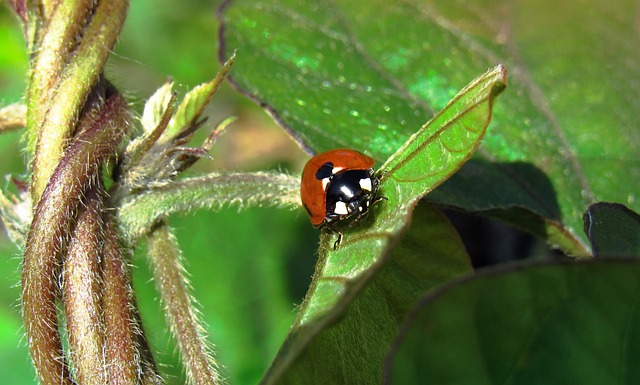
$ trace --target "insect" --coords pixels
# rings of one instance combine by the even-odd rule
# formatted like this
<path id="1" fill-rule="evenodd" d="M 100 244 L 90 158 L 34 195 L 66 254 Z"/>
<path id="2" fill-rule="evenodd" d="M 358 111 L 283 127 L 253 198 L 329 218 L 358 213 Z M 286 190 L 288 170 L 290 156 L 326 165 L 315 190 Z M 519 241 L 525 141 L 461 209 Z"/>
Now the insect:
<path id="1" fill-rule="evenodd" d="M 375 203 L 386 198 L 377 196 L 380 180 L 374 174 L 373 164 L 374 160 L 370 157 L 352 149 L 335 149 L 317 155 L 310 159 L 305 166 L 302 173 L 301 188 L 301 199 L 304 206 L 314 227 L 326 227 L 338 234 L 338 238 L 334 244 L 334 250 L 338 247 L 342 240 L 342 233 L 335 225 L 339 223 L 355 223 L 366 215 L 370 206 Z"/>

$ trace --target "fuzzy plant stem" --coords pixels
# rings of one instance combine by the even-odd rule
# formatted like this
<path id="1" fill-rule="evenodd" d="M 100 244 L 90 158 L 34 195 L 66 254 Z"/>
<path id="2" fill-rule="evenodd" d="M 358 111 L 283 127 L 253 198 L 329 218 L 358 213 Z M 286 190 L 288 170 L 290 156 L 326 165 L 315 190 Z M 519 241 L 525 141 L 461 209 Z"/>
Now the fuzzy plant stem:
<path id="1" fill-rule="evenodd" d="M 221 172 L 207 175 L 180 180 L 168 185 L 153 187 L 137 195 L 132 195 L 123 201 L 119 208 L 118 213 L 119 222 L 123 232 L 129 239 L 135 240 L 145 235 L 160 221 L 172 214 L 189 212 L 195 209 L 203 208 L 218 209 L 224 204 L 234 204 L 240 207 L 257 206 L 297 207 L 301 205 L 299 198 L 299 177 L 275 172 L 259 172 L 247 173 Z"/>
<path id="2" fill-rule="evenodd" d="M 29 138 L 29 143 L 35 143 L 37 131 L 36 127 L 41 125 L 55 88 L 56 82 L 61 72 L 68 61 L 73 50 L 77 44 L 76 36 L 80 35 L 92 11 L 91 0 L 62 1 L 51 14 L 46 25 L 43 29 L 45 32 L 38 43 L 38 50 L 34 52 L 31 64 L 33 70 L 30 72 L 29 85 L 27 92 L 27 99 L 30 106 L 27 117 L 30 127 L 35 128 L 29 132 L 35 135 Z"/>
<path id="3" fill-rule="evenodd" d="M 133 290 L 131 283 L 131 273 L 129 265 L 123 256 L 123 251 L 120 244 L 113 219 L 109 213 L 106 220 L 104 254 L 104 294 L 105 342 L 106 362 L 108 381 L 108 385 L 122 385 L 138 383 L 142 376 L 141 361 L 138 346 L 138 339 L 141 332 L 136 314 Z"/>
<path id="4" fill-rule="evenodd" d="M 163 222 L 148 236 L 148 252 L 154 275 L 172 334 L 177 341 L 183 364 L 189 381 L 195 385 L 211 385 L 220 383 L 213 356 L 206 339 L 205 331 L 200 322 L 197 311 L 194 306 L 194 302 L 189 292 L 189 286 L 181 260 L 181 254 L 174 236 L 167 226 Z"/>
<path id="5" fill-rule="evenodd" d="M 27 237 L 22 270 L 22 312 L 31 356 L 40 382 L 44 385 L 72 384 L 64 357 L 58 327 L 56 302 L 60 296 L 58 284 L 63 256 L 66 251 L 71 231 L 75 223 L 81 196 L 91 188 L 92 182 L 98 174 L 99 167 L 108 157 L 112 155 L 123 136 L 127 121 L 122 117 L 126 115 L 127 104 L 123 97 L 117 93 L 108 97 L 98 119 L 75 139 L 55 170 L 37 205 Z"/>
<path id="6" fill-rule="evenodd" d="M 78 384 L 89 385 L 100 385 L 105 383 L 106 378 L 104 352 L 104 327 L 102 305 L 102 250 L 103 242 L 102 237 L 104 233 L 102 220 L 103 198 L 100 193 L 101 188 L 96 181 L 94 187 L 87 192 L 83 206 L 78 215 L 77 223 L 70 238 L 67 255 L 63 267 L 63 300 L 68 332 L 70 359 L 73 364 L 75 379 Z"/>
<path id="7" fill-rule="evenodd" d="M 116 41 L 124 21 L 128 4 L 127 0 L 103 0 L 98 2 L 94 9 L 88 5 L 96 3 L 77 1 L 76 6 L 84 8 L 87 15 L 74 9 L 67 11 L 77 19 L 90 18 L 80 33 L 69 33 L 66 28 L 76 29 L 76 25 L 69 25 L 60 20 L 62 32 L 46 29 L 41 41 L 46 42 L 50 33 L 55 33 L 59 38 L 51 44 L 57 52 L 68 53 L 63 57 L 56 57 L 41 61 L 40 56 L 52 54 L 44 51 L 45 46 L 38 49 L 39 54 L 32 64 L 32 75 L 28 93 L 27 131 L 29 139 L 29 153 L 34 155 L 32 166 L 32 200 L 36 203 L 63 155 L 67 142 L 77 129 L 76 122 L 84 107 L 88 97 L 100 78 L 101 71 Z M 74 42 L 81 35 L 79 43 L 75 46 L 67 40 Z M 58 20 L 55 16 L 50 20 Z M 51 81 L 50 76 L 56 77 Z M 39 75 L 42 70 L 45 74 Z M 58 12 L 57 7 L 54 14 Z"/>

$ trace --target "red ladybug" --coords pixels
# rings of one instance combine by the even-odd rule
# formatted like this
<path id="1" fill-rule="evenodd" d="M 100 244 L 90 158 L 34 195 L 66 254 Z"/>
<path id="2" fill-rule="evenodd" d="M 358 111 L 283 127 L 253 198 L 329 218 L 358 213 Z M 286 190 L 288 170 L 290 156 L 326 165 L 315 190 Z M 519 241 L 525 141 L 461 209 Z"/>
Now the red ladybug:
<path id="1" fill-rule="evenodd" d="M 342 238 L 342 233 L 333 225 L 337 222 L 349 220 L 356 222 L 367 214 L 369 207 L 374 203 L 385 198 L 376 196 L 379 185 L 379 180 L 374 174 L 373 164 L 374 160 L 370 157 L 351 149 L 335 149 L 320 154 L 310 159 L 303 169 L 301 185 L 301 199 L 304 206 L 314 227 L 325 226 L 338 233 L 338 239 L 334 245 L 334 249 L 338 247 Z"/>

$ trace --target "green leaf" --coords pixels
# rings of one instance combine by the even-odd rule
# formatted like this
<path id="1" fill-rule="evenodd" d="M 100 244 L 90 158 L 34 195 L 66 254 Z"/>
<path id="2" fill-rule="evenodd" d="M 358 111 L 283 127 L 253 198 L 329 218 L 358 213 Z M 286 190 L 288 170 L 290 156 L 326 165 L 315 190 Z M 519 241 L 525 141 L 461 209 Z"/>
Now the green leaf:
<path id="1" fill-rule="evenodd" d="M 166 130 L 161 137 L 160 142 L 165 142 L 173 139 L 181 133 L 186 132 L 196 126 L 201 115 L 213 96 L 217 91 L 228 73 L 231 69 L 235 60 L 235 53 L 232 53 L 213 79 L 209 82 L 197 86 L 186 94 L 184 98 L 178 107 Z"/>
<path id="2" fill-rule="evenodd" d="M 409 220 L 410 214 L 419 199 L 457 170 L 471 155 L 482 139 L 490 119 L 493 98 L 505 88 L 505 68 L 497 67 L 473 81 L 455 97 L 447 107 L 413 136 L 380 168 L 381 176 L 380 195 L 386 197 L 372 209 L 373 213 L 362 223 L 345 233 L 345 238 L 337 250 L 332 250 L 333 240 L 329 230 L 323 233 L 318 268 L 323 270 L 314 277 L 314 281 L 300 313 L 300 325 L 320 317 L 333 310 L 333 306 L 339 299 L 345 300 L 357 292 L 366 279 L 356 286 L 352 280 L 371 274 L 384 259 Z"/>
<path id="3" fill-rule="evenodd" d="M 453 98 L 445 108 L 413 135 L 378 170 L 384 178 L 390 178 L 400 185 L 412 190 L 412 194 L 420 196 L 432 190 L 459 169 L 478 147 L 491 118 L 493 99 L 506 87 L 506 68 L 497 66 L 472 82 Z"/>
<path id="4" fill-rule="evenodd" d="M 380 163 L 386 160 L 420 125 L 442 107 L 475 74 L 500 62 L 511 70 L 509 97 L 496 109 L 490 131 L 474 161 L 429 195 L 428 200 L 475 211 L 521 208 L 545 220 L 541 233 L 549 232 L 550 243 L 560 244 L 574 254 L 588 254 L 586 237 L 582 232 L 581 216 L 589 204 L 601 201 L 621 202 L 640 212 L 640 163 L 637 158 L 640 148 L 636 113 L 639 109 L 635 79 L 640 79 L 640 66 L 634 65 L 640 53 L 633 3 L 627 0 L 615 5 L 603 0 L 588 0 L 582 3 L 526 0 L 515 5 L 507 0 L 471 5 L 466 2 L 381 1 L 354 2 L 336 1 L 327 7 L 309 0 L 270 2 L 231 0 L 220 13 L 223 26 L 221 48 L 223 57 L 238 48 L 239 55 L 232 78 L 235 86 L 258 101 L 311 153 L 338 147 L 350 147 L 372 154 Z M 530 171 L 520 174 L 521 165 L 526 165 Z M 533 172 L 545 178 L 528 178 Z"/>
<path id="5" fill-rule="evenodd" d="M 636 260 L 592 260 L 587 262 L 542 264 L 527 266 L 514 266 L 485 272 L 462 279 L 424 297 L 408 319 L 388 358 L 385 370 L 386 384 L 570 384 L 623 384 L 635 382 L 640 373 L 636 364 L 640 343 L 640 312 L 637 305 L 640 291 L 640 263 Z"/>
<path id="6" fill-rule="evenodd" d="M 593 251 L 595 256 L 617 257 L 623 257 L 640 256 L 640 216 L 623 205 L 615 203 L 603 203 L 602 202 L 590 206 L 584 215 L 584 225 L 585 231 L 591 243 Z"/>
<path id="7" fill-rule="evenodd" d="M 504 89 L 506 72 L 503 67 L 497 67 L 476 79 L 460 92 L 442 112 L 425 125 L 398 150 L 380 170 L 382 176 L 379 192 L 387 199 L 374 206 L 370 215 L 353 229 L 346 229 L 343 241 L 337 250 L 333 249 L 334 235 L 327 231 L 323 231 L 319 258 L 311 286 L 299 312 L 284 353 L 279 354 L 281 362 L 274 363 L 273 374 L 265 382 L 273 384 L 315 337 L 315 336 L 343 315 L 352 302 L 364 294 L 360 294 L 385 264 L 400 235 L 407 225 L 415 204 L 425 194 L 457 170 L 479 145 L 490 119 L 493 99 Z M 421 247 L 445 247 L 436 236 L 422 232 L 427 239 Z M 417 290 L 409 287 L 395 288 L 397 295 L 402 296 Z M 458 236 L 445 238 L 454 245 L 459 244 Z M 324 341 L 322 351 L 328 351 L 332 341 Z M 381 362 L 367 357 L 368 362 L 374 367 Z M 384 331 L 392 336 L 394 330 L 391 326 Z M 304 370 L 297 374 L 287 374 L 295 377 L 304 376 Z M 342 332 L 346 338 L 354 330 L 346 330 Z M 373 308 L 365 305 L 361 312 L 369 311 Z M 447 230 L 453 231 L 445 220 Z M 419 242 L 415 240 L 415 247 L 419 248 Z M 435 240 L 439 241 L 432 245 L 428 242 Z M 385 348 L 383 343 L 376 348 Z M 337 381 L 348 384 L 352 381 Z"/>
<path id="8" fill-rule="evenodd" d="M 146 102 L 141 119 L 141 125 L 147 135 L 152 132 L 157 128 L 170 104 L 175 96 L 173 89 L 173 81 L 168 81 L 159 88 L 156 91 Z"/>
<path id="9" fill-rule="evenodd" d="M 344 314 L 334 314 L 330 322 L 309 322 L 295 325 L 283 347 L 263 380 L 263 384 L 379 384 L 381 380 L 381 369 L 385 355 L 405 316 L 409 312 L 423 292 L 471 270 L 467 254 L 455 230 L 439 212 L 428 205 L 417 206 L 411 226 L 406 235 L 394 250 L 387 263 L 379 267 L 377 274 L 358 296 L 344 310 Z"/>

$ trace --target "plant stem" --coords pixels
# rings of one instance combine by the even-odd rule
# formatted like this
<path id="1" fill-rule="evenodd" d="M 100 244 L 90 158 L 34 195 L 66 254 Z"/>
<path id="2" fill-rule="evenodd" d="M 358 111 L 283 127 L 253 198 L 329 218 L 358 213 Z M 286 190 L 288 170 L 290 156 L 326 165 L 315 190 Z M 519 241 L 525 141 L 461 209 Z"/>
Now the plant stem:
<path id="1" fill-rule="evenodd" d="M 149 255 L 155 279 L 172 333 L 178 344 L 183 363 L 190 382 L 197 385 L 212 384 L 219 384 L 219 379 L 212 353 L 208 347 L 204 328 L 201 325 L 188 290 L 189 285 L 181 261 L 181 253 L 177 245 L 177 241 L 166 225 L 161 224 L 149 235 L 148 242 Z"/>
<path id="2" fill-rule="evenodd" d="M 32 200 L 37 202 L 52 173 L 62 156 L 68 140 L 75 130 L 77 117 L 81 112 L 89 94 L 100 77 L 102 69 L 117 39 L 125 17 L 128 4 L 128 0 L 104 0 L 99 3 L 91 20 L 83 32 L 82 39 L 55 81 L 51 83 L 55 90 L 51 93 L 50 102 L 45 108 L 30 105 L 29 109 L 38 112 L 46 111 L 45 115 L 36 116 L 28 119 L 31 135 L 37 138 L 32 168 Z M 34 72 L 40 71 L 37 67 Z"/>
<path id="3" fill-rule="evenodd" d="M 46 23 L 44 34 L 35 55 L 32 65 L 27 93 L 27 98 L 29 106 L 27 118 L 30 152 L 31 154 L 37 137 L 38 131 L 50 102 L 51 96 L 55 89 L 55 83 L 77 43 L 76 37 L 80 35 L 92 10 L 92 1 L 88 0 L 63 1 L 55 9 Z"/>
<path id="4" fill-rule="evenodd" d="M 268 172 L 245 173 L 218 173 L 176 181 L 170 184 L 152 188 L 122 203 L 119 208 L 118 217 L 124 234 L 130 239 L 134 240 L 147 233 L 156 224 L 161 220 L 174 213 L 187 212 L 199 208 L 218 208 L 225 204 L 233 203 L 241 205 L 267 205 L 296 207 L 300 205 L 299 198 L 299 178 L 282 173 Z"/>
<path id="5" fill-rule="evenodd" d="M 124 257 L 113 220 L 110 214 L 105 220 L 104 269 L 104 288 L 105 350 L 108 385 L 124 385 L 137 383 L 141 372 L 141 361 L 137 343 L 140 332 L 134 307 L 134 300 L 133 289 L 131 285 L 131 273 L 127 262 Z"/>
<path id="6" fill-rule="evenodd" d="M 75 379 L 79 384 L 96 385 L 103 385 L 106 379 L 105 364 L 103 347 L 104 335 L 104 323 L 102 319 L 102 246 L 103 241 L 102 202 L 103 197 L 100 191 L 103 187 L 96 183 L 96 187 L 92 188 L 86 195 L 84 209 L 80 211 L 75 228 L 70 239 L 67 256 L 64 262 L 63 279 L 63 300 L 66 318 L 69 341 L 70 358 L 74 368 Z"/>
<path id="7" fill-rule="evenodd" d="M 123 97 L 116 93 L 109 96 L 97 120 L 91 120 L 92 125 L 79 134 L 55 170 L 36 207 L 32 223 L 27 236 L 22 273 L 22 312 L 31 355 L 40 381 L 43 385 L 56 384 L 70 384 L 68 368 L 63 359 L 62 345 L 58 333 L 58 321 L 56 307 L 56 300 L 59 295 L 58 281 L 63 254 L 66 250 L 70 232 L 75 221 L 82 194 L 90 188 L 92 180 L 99 175 L 99 167 L 107 157 L 113 154 L 123 135 L 126 124 L 127 104 Z"/>

